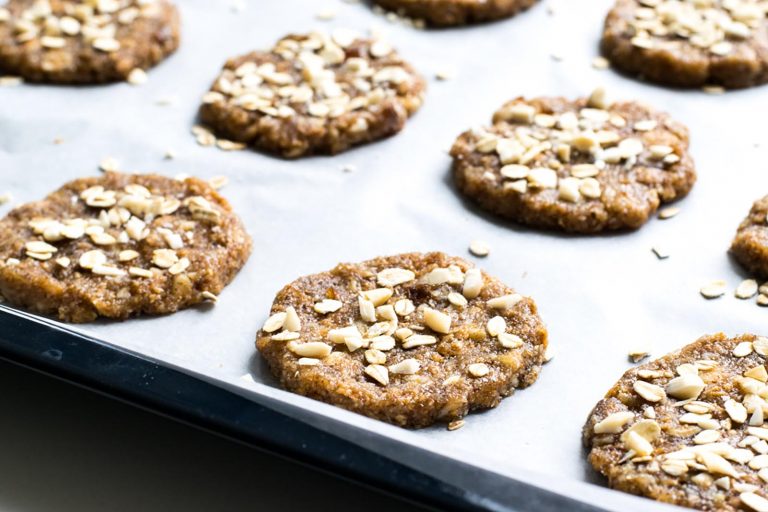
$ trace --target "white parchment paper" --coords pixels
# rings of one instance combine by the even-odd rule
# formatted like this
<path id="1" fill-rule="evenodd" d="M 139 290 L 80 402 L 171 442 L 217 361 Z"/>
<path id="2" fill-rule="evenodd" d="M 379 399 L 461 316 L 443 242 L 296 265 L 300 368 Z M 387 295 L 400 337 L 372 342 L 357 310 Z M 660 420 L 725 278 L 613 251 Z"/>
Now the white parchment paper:
<path id="1" fill-rule="evenodd" d="M 268 396 L 290 406 L 288 412 L 374 449 L 393 439 L 402 444 L 387 455 L 451 481 L 450 465 L 426 467 L 403 446 L 415 446 L 616 510 L 648 510 L 658 505 L 584 482 L 599 482 L 584 460 L 579 430 L 592 407 L 629 366 L 626 353 L 631 346 L 649 342 L 656 357 L 709 333 L 767 332 L 768 310 L 729 296 L 706 302 L 697 292 L 704 283 L 721 277 L 734 289 L 744 275 L 725 253 L 735 230 L 754 200 L 768 192 L 768 143 L 764 119 L 768 106 L 768 86 L 719 96 L 660 88 L 591 67 L 604 16 L 612 0 L 546 1 L 514 19 L 476 27 L 436 31 L 419 31 L 385 21 L 365 6 L 334 0 L 251 0 L 242 12 L 234 12 L 228 3 L 211 0 L 178 0 L 183 14 L 183 43 L 178 53 L 149 73 L 150 81 L 140 88 L 124 84 L 95 87 L 24 86 L 0 89 L 0 192 L 12 192 L 16 203 L 38 199 L 68 180 L 97 173 L 98 161 L 110 155 L 120 160 L 122 170 L 231 178 L 223 192 L 243 218 L 254 240 L 254 255 L 214 308 L 191 309 L 171 316 L 82 326 L 83 330 L 109 342 L 228 386 L 258 401 Z M 462 256 L 473 239 L 482 239 L 493 247 L 490 256 L 476 263 L 538 303 L 556 354 L 533 387 L 515 394 L 494 410 L 469 416 L 465 427 L 452 433 L 442 427 L 409 432 L 280 390 L 254 351 L 254 336 L 266 316 L 276 290 L 300 275 L 326 270 L 338 263 L 415 250 L 439 250 Z M 578 237 L 533 231 L 491 218 L 460 199 L 451 186 L 447 150 L 460 131 L 486 123 L 499 104 L 516 95 L 585 95 L 604 84 L 613 98 L 643 99 L 689 125 L 699 180 L 676 218 L 666 221 L 652 220 L 638 232 L 594 237 Z M 190 133 L 199 100 L 227 57 L 269 46 L 283 34 L 336 27 L 382 30 L 406 58 L 431 80 L 425 104 L 398 136 L 336 156 L 286 161 L 250 151 L 226 152 L 197 146 Z M 315 14 L 330 7 L 338 13 L 332 22 L 316 21 Z M 436 71 L 454 70 L 457 76 L 443 83 L 433 79 Z M 666 249 L 672 256 L 661 262 L 650 252 L 653 245 Z M 169 148 L 178 154 L 174 160 L 162 159 Z M 357 167 L 353 173 L 341 172 L 347 164 Z M 338 419 L 344 425 L 323 422 L 322 418 Z M 239 378 L 249 372 L 256 383 Z M 471 489 L 473 481 L 454 482 Z"/>

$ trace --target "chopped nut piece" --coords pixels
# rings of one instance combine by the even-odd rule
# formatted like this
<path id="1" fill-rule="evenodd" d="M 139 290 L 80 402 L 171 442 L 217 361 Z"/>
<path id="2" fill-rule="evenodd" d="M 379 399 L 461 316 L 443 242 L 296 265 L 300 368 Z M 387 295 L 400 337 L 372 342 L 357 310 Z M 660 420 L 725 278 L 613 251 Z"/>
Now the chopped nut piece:
<path id="1" fill-rule="evenodd" d="M 377 281 L 379 285 L 387 287 L 393 287 L 415 279 L 415 273 L 409 270 L 400 268 L 391 268 L 380 271 L 377 275 Z"/>
<path id="2" fill-rule="evenodd" d="M 343 305 L 340 301 L 328 299 L 324 299 L 314 305 L 314 310 L 319 313 L 324 314 L 335 312 L 342 308 Z"/>
<path id="3" fill-rule="evenodd" d="M 297 355 L 304 357 L 308 357 L 321 359 L 328 356 L 332 352 L 332 347 L 324 342 L 308 342 L 304 343 L 296 343 L 289 346 L 290 350 Z M 275 339 L 275 335 L 271 338 Z"/>
<path id="4" fill-rule="evenodd" d="M 367 366 L 366 365 L 364 372 L 369 376 L 382 385 L 389 385 L 389 374 L 388 369 L 384 366 L 377 364 L 372 364 Z"/>
<path id="5" fill-rule="evenodd" d="M 749 299 L 757 295 L 758 291 L 758 284 L 756 280 L 752 279 L 746 279 L 740 283 L 735 292 L 735 296 L 740 299 Z"/>
<path id="6" fill-rule="evenodd" d="M 680 208 L 676 207 L 667 207 L 663 208 L 659 211 L 658 218 L 664 220 L 669 219 L 675 216 L 680 212 Z"/>
<path id="7" fill-rule="evenodd" d="M 633 388 L 638 395 L 650 402 L 657 402 L 662 400 L 667 397 L 664 389 L 659 386 L 643 381 L 637 381 L 634 383 Z"/>
<path id="8" fill-rule="evenodd" d="M 412 358 L 410 359 L 406 359 L 396 364 L 389 366 L 389 372 L 393 374 L 410 375 L 417 373 L 419 370 L 421 365 L 417 360 Z"/>
<path id="9" fill-rule="evenodd" d="M 490 252 L 490 247 L 484 242 L 477 240 L 470 242 L 469 249 L 470 253 L 478 257 L 486 257 Z"/>
<path id="10" fill-rule="evenodd" d="M 634 413 L 627 411 L 612 413 L 599 422 L 595 424 L 593 429 L 596 434 L 616 434 L 622 432 L 624 426 L 635 417 Z"/>

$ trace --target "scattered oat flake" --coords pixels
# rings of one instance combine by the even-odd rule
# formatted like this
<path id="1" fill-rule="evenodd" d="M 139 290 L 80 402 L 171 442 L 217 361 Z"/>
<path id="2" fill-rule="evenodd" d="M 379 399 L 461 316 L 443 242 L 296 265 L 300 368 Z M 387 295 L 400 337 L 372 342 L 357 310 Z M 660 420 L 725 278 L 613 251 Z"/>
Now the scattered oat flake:
<path id="1" fill-rule="evenodd" d="M 490 248 L 487 243 L 480 240 L 475 240 L 470 243 L 469 248 L 470 253 L 478 257 L 484 257 L 488 256 L 490 252 Z"/>
<path id="2" fill-rule="evenodd" d="M 663 220 L 671 218 L 675 216 L 680 212 L 680 208 L 676 207 L 667 207 L 660 210 L 658 214 L 658 218 Z"/>
<path id="3" fill-rule="evenodd" d="M 112 157 L 107 157 L 102 159 L 99 165 L 99 169 L 104 172 L 117 172 L 119 168 L 119 161 Z"/>
<path id="4" fill-rule="evenodd" d="M 461 428 L 465 425 L 465 420 L 457 420 L 450 422 L 447 426 L 448 431 L 453 431 L 457 430 Z"/>
<path id="5" fill-rule="evenodd" d="M 444 67 L 436 71 L 435 76 L 438 80 L 445 81 L 452 79 L 457 75 L 455 69 L 451 68 Z"/>
<path id="6" fill-rule="evenodd" d="M 716 95 L 720 95 L 725 93 L 725 89 L 721 86 L 717 86 L 710 85 L 702 87 L 702 91 L 708 94 Z"/>
<path id="7" fill-rule="evenodd" d="M 8 87 L 21 85 L 23 81 L 21 77 L 15 76 L 11 76 L 8 75 L 4 76 L 0 76 L 0 87 Z"/>
<path id="8" fill-rule="evenodd" d="M 250 373 L 246 373 L 240 377 L 240 379 L 249 383 L 255 383 L 255 381 Z"/>
<path id="9" fill-rule="evenodd" d="M 145 84 L 148 80 L 148 75 L 143 69 L 139 68 L 134 68 L 129 74 L 127 78 L 127 82 L 132 85 L 140 85 Z"/>
<path id="10" fill-rule="evenodd" d="M 346 164 L 341 167 L 342 172 L 349 173 L 356 171 L 358 167 L 352 164 Z"/>
<path id="11" fill-rule="evenodd" d="M 177 101 L 176 97 L 170 96 L 166 96 L 164 97 L 160 97 L 155 100 L 155 104 L 161 106 L 168 106 L 173 105 L 177 103 Z"/>
<path id="12" fill-rule="evenodd" d="M 753 297 L 758 294 L 758 284 L 756 280 L 752 279 L 746 279 L 739 284 L 735 291 L 735 297 L 739 299 L 749 299 Z"/>
<path id="13" fill-rule="evenodd" d="M 726 291 L 727 283 L 723 280 L 715 280 L 703 286 L 700 290 L 701 295 L 708 299 L 713 299 L 718 298 L 724 295 Z"/>
<path id="14" fill-rule="evenodd" d="M 215 145 L 220 149 L 226 151 L 241 150 L 246 148 L 246 144 L 225 139 L 217 139 Z"/>
<path id="15" fill-rule="evenodd" d="M 635 363 L 637 363 L 648 357 L 650 354 L 650 349 L 644 345 L 640 347 L 634 347 L 628 351 L 628 355 L 631 360 Z"/>
<path id="16" fill-rule="evenodd" d="M 669 258 L 670 254 L 664 249 L 660 247 L 656 246 L 653 246 L 651 250 L 656 256 L 659 260 L 663 260 Z"/>
<path id="17" fill-rule="evenodd" d="M 605 58 L 601 56 L 597 56 L 599 57 L 595 57 L 592 61 L 592 67 L 595 69 L 600 70 L 604 70 L 609 68 L 610 66 L 610 62 Z"/>
<path id="18" fill-rule="evenodd" d="M 172 149 L 167 149 L 164 154 L 164 159 L 169 160 L 174 159 L 176 156 L 176 152 Z"/>
<path id="19" fill-rule="evenodd" d="M 227 185 L 229 181 L 228 177 L 224 176 L 214 176 L 208 180 L 208 183 L 214 188 L 218 190 L 222 188 Z"/>
<path id="20" fill-rule="evenodd" d="M 551 52 L 550 55 L 551 59 L 557 62 L 563 61 L 564 58 L 562 54 L 558 52 Z"/>
<path id="21" fill-rule="evenodd" d="M 330 8 L 326 8 L 316 13 L 315 18 L 322 21 L 330 21 L 336 17 L 336 11 Z"/>

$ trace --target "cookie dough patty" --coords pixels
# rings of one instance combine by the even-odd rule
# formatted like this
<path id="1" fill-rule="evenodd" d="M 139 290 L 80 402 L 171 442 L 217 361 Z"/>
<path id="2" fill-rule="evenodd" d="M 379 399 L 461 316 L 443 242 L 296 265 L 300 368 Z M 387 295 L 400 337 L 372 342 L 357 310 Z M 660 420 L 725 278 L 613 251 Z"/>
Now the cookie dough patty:
<path id="1" fill-rule="evenodd" d="M 731 252 L 740 264 L 758 277 L 768 280 L 768 195 L 754 203 L 749 214 L 740 225 L 731 246 Z"/>
<path id="2" fill-rule="evenodd" d="M 512 16 L 530 7 L 539 0 L 375 0 L 375 3 L 384 8 L 411 18 L 420 19 L 433 26 L 451 26 L 491 21 Z"/>
<path id="3" fill-rule="evenodd" d="M 421 106 L 426 83 L 385 41 L 365 38 L 349 30 L 337 30 L 330 36 L 324 34 L 290 35 L 282 39 L 269 51 L 257 51 L 229 60 L 210 90 L 204 97 L 200 112 L 202 120 L 220 136 L 289 158 L 294 158 L 311 154 L 335 154 L 354 146 L 393 135 L 403 128 L 408 117 Z"/>
<path id="4" fill-rule="evenodd" d="M 100 316 L 119 319 L 142 313 L 157 314 L 170 313 L 206 300 L 212 300 L 232 280 L 249 256 L 252 241 L 228 203 L 208 183 L 192 178 L 181 181 L 154 175 L 130 175 L 108 173 L 101 177 L 79 179 L 66 184 L 43 200 L 15 208 L 0 223 L 0 294 L 9 301 L 38 313 L 55 315 L 63 321 L 88 322 Z"/>
<path id="5" fill-rule="evenodd" d="M 688 133 L 686 128 L 666 115 L 636 102 L 606 103 L 603 91 L 597 90 L 590 98 L 571 101 L 561 98 L 514 99 L 495 113 L 492 127 L 471 130 L 460 135 L 451 150 L 454 177 L 458 189 L 485 209 L 523 224 L 572 232 L 586 233 L 639 228 L 660 205 L 686 195 L 695 182 L 694 166 L 688 151 Z"/>
<path id="6" fill-rule="evenodd" d="M 768 338 L 748 335 L 731 338 L 718 334 L 704 337 L 678 351 L 628 371 L 597 405 L 590 415 L 583 432 L 583 441 L 589 452 L 589 461 L 597 471 L 606 476 L 611 487 L 664 502 L 702 510 L 766 510 L 768 470 L 768 425 L 764 420 L 768 407 L 767 373 L 765 365 L 768 354 Z"/>
<path id="7" fill-rule="evenodd" d="M 179 17 L 175 6 L 167 0 L 104 0 L 94 1 L 58 0 L 9 0 L 5 7 L 0 7 L 0 73 L 21 76 L 27 81 L 84 84 L 125 80 L 134 68 L 146 69 L 156 64 L 176 49 L 179 43 Z"/>
<path id="8" fill-rule="evenodd" d="M 708 0 L 704 1 L 676 0 L 649 1 L 645 0 L 618 0 L 606 19 L 601 43 L 602 51 L 616 69 L 657 83 L 683 87 L 696 87 L 706 85 L 719 85 L 728 88 L 741 88 L 762 84 L 768 81 L 768 3 L 763 0 Z"/>
<path id="9" fill-rule="evenodd" d="M 341 264 L 329 272 L 303 277 L 283 288 L 274 300 L 270 317 L 258 334 L 257 346 L 273 372 L 288 390 L 404 427 L 424 427 L 439 421 L 457 420 L 473 409 L 492 408 L 517 388 L 529 386 L 537 379 L 547 344 L 547 333 L 533 302 L 463 260 L 440 253 L 413 253 L 375 259 L 357 264 Z"/>

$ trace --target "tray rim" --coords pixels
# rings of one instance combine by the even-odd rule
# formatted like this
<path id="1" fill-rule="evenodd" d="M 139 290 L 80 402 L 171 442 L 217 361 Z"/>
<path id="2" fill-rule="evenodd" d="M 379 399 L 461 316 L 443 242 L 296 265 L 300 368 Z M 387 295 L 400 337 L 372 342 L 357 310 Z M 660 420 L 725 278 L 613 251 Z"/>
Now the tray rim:
<path id="1" fill-rule="evenodd" d="M 251 400 L 241 395 L 147 357 L 110 344 L 90 335 L 72 330 L 46 319 L 0 304 L 0 359 L 18 365 L 153 413 L 272 454 L 381 493 L 431 509 L 461 512 L 495 511 L 566 510 L 591 512 L 603 509 L 512 478 L 504 499 L 485 497 L 458 487 L 361 446 Z M 485 471 L 461 462 L 451 462 L 459 468 L 482 476 Z"/>

